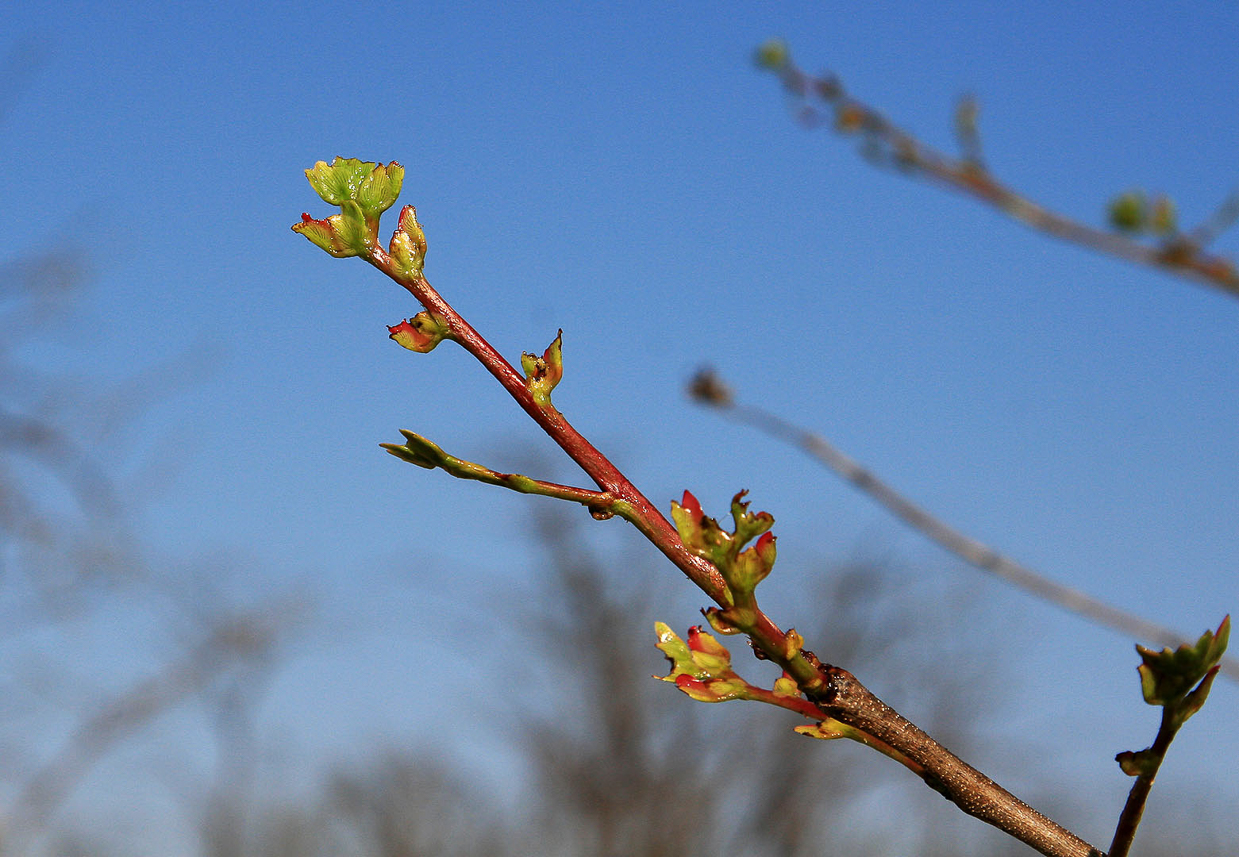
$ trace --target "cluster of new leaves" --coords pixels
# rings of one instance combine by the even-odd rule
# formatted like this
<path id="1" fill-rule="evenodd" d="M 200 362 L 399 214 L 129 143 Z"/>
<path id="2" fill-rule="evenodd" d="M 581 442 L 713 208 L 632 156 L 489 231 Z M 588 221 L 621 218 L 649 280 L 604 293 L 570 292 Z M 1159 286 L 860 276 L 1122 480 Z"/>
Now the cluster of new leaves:
<path id="1" fill-rule="evenodd" d="M 771 571 L 776 558 L 775 536 L 769 531 L 775 521 L 768 512 L 751 513 L 748 509 L 749 503 L 743 500 L 746 491 L 739 492 L 732 499 L 731 510 L 734 526 L 731 532 L 724 530 L 715 519 L 705 515 L 697 498 L 685 490 L 681 503 L 672 503 L 672 517 L 682 541 L 689 550 L 718 568 L 727 586 L 729 606 L 724 609 L 710 608 L 706 615 L 713 628 L 720 633 L 731 634 L 749 630 L 756 616 L 755 588 Z M 757 542 L 750 547 L 744 547 L 755 538 Z"/>
<path id="2" fill-rule="evenodd" d="M 1171 736 L 1204 705 L 1219 670 L 1219 662 L 1227 647 L 1231 617 L 1226 616 L 1216 631 L 1206 631 L 1193 646 L 1181 646 L 1177 649 L 1164 648 L 1160 651 L 1137 645 L 1137 650 L 1143 660 L 1139 668 L 1143 698 L 1147 704 L 1161 706 L 1163 710 L 1163 731 Z M 1152 747 L 1136 752 L 1122 752 L 1116 758 L 1123 771 L 1131 776 L 1151 776 L 1159 766 L 1165 750 L 1160 739 Z"/>
<path id="3" fill-rule="evenodd" d="M 672 503 L 672 516 L 681 538 L 690 551 L 718 568 L 727 586 L 728 608 L 709 607 L 703 612 L 714 630 L 725 635 L 750 632 L 758 612 L 754 592 L 758 584 L 769 575 L 776 558 L 775 536 L 770 531 L 775 519 L 767 512 L 750 512 L 742 490 L 731 500 L 732 531 L 725 530 L 716 519 L 705 515 L 696 496 L 685 490 L 681 503 Z M 657 646 L 671 662 L 671 673 L 661 680 L 672 682 L 693 699 L 704 702 L 718 702 L 734 699 L 750 699 L 786 708 L 818 722 L 812 726 L 797 727 L 796 731 L 817 738 L 851 737 L 862 740 L 857 731 L 833 719 L 823 718 L 822 712 L 803 697 L 795 680 L 785 672 L 769 690 L 752 685 L 734 672 L 729 651 L 699 626 L 690 627 L 686 641 L 678 637 L 665 623 L 656 623 Z M 802 652 L 804 640 L 794 628 L 784 636 L 782 656 L 789 659 Z"/>
<path id="4" fill-rule="evenodd" d="M 396 162 L 385 165 L 338 157 L 329 165 L 320 160 L 305 174 L 322 200 L 341 208 L 341 212 L 322 220 L 315 220 L 307 214 L 302 214 L 302 222 L 292 228 L 335 257 L 366 256 L 375 245 L 380 216 L 398 199 L 404 176 L 404 168 Z M 416 254 L 416 235 L 420 235 L 414 212 L 411 216 L 414 227 L 400 243 L 408 246 L 410 259 L 417 257 L 416 264 L 419 270 L 425 247 L 422 238 L 421 257 Z M 405 210 L 401 217 L 401 228 L 405 228 Z M 391 251 L 395 256 L 397 246 L 394 238 Z"/>
<path id="5" fill-rule="evenodd" d="M 657 648 L 665 654 L 671 665 L 670 675 L 659 678 L 674 684 L 693 699 L 703 702 L 718 702 L 747 697 L 747 692 L 751 686 L 732 670 L 730 651 L 699 626 L 690 627 L 685 641 L 676 635 L 666 623 L 657 622 L 655 628 L 658 639 Z M 776 692 L 781 691 L 786 694 L 799 695 L 795 683 L 785 678 L 779 681 L 790 682 L 790 687 L 776 685 Z"/>
<path id="6" fill-rule="evenodd" d="M 683 640 L 667 625 L 659 621 L 655 626 L 658 641 L 657 648 L 664 653 L 671 666 L 669 675 L 657 678 L 671 683 L 691 698 L 700 702 L 715 703 L 736 699 L 762 702 L 784 708 L 816 721 L 813 725 L 795 726 L 796 733 L 820 739 L 849 738 L 864 741 L 864 736 L 845 724 L 823 716 L 819 710 L 802 696 L 796 683 L 785 671 L 769 690 L 750 684 L 732 669 L 730 651 L 699 626 L 692 626 Z"/>

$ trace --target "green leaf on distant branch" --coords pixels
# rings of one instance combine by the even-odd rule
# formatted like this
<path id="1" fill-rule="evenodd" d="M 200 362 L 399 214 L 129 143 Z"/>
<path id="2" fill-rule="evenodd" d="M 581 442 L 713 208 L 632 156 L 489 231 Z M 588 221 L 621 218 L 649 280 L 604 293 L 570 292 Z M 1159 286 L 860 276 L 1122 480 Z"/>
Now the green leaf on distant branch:
<path id="1" fill-rule="evenodd" d="M 1117 230 L 1132 233 L 1142 232 L 1146 227 L 1148 220 L 1148 208 L 1145 193 L 1140 190 L 1132 190 L 1123 193 L 1114 198 L 1109 205 L 1109 218 L 1111 226 Z"/>
<path id="2" fill-rule="evenodd" d="M 1226 616 L 1216 631 L 1206 631 L 1193 646 L 1183 645 L 1174 650 L 1167 647 L 1160 652 L 1140 645 L 1135 646 L 1143 661 L 1139 668 L 1144 699 L 1149 705 L 1180 706 L 1192 694 L 1193 714 L 1204 702 L 1203 696 L 1196 692 L 1203 690 L 1204 695 L 1208 694 L 1207 683 L 1211 684 L 1214 671 L 1227 647 L 1230 627 L 1230 617 Z"/>

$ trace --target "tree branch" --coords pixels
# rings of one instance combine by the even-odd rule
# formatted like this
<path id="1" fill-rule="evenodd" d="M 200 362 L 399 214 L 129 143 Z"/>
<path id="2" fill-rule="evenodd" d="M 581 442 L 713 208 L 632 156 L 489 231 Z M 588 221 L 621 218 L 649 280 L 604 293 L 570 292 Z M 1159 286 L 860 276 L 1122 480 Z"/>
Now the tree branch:
<path id="1" fill-rule="evenodd" d="M 1038 232 L 1140 265 L 1152 267 L 1186 278 L 1239 298 L 1239 272 L 1231 260 L 1205 252 L 1204 245 L 1235 218 L 1236 203 L 1233 195 L 1220 206 L 1216 214 L 1194 231 L 1168 234 L 1161 243 L 1143 243 L 1119 234 L 1090 226 L 1050 210 L 996 180 L 981 162 L 975 130 L 975 102 L 965 101 L 956 123 L 965 156 L 954 159 L 895 126 L 875 109 L 847 94 L 837 77 L 808 75 L 793 63 L 782 42 L 769 42 L 758 50 L 758 64 L 776 73 L 789 93 L 800 102 L 799 119 L 809 127 L 818 127 L 831 119 L 838 132 L 863 134 L 863 153 L 875 162 L 890 164 L 910 173 L 918 174 L 990 206 Z M 815 101 L 829 106 L 834 114 L 828 117 Z"/>
<path id="2" fill-rule="evenodd" d="M 732 567 L 726 580 L 719 563 L 706 560 L 698 543 L 691 551 L 674 525 L 605 457 L 568 422 L 550 402 L 550 392 L 562 374 L 558 337 L 540 360 L 528 354 L 523 360 L 524 378 L 442 298 L 421 274 L 427 244 L 413 206 L 405 206 L 387 251 L 378 245 L 379 216 L 397 199 L 405 171 L 397 162 L 385 166 L 338 157 L 332 165 L 320 162 L 306 174 L 322 199 L 341 208 L 341 213 L 319 221 L 306 214 L 293 228 L 333 256 L 360 256 L 414 295 L 425 311 L 390 331 L 397 342 L 415 351 L 428 351 L 444 338 L 458 342 L 492 374 L 526 413 L 611 497 L 609 510 L 629 521 L 722 609 L 718 614 L 744 632 L 761 655 L 779 664 L 806 697 L 818 705 L 825 719 L 833 718 L 869 735 L 926 768 L 925 781 L 970 814 L 989 822 L 1046 854 L 1056 857 L 1096 857 L 1102 852 L 1030 808 L 939 745 L 875 697 L 845 670 L 823 664 L 800 645 L 799 634 L 783 632 L 758 606 L 751 592 L 761 574 L 747 588 L 737 585 L 736 568 L 752 573 L 752 562 Z M 715 522 L 702 517 L 699 505 L 687 512 L 690 494 L 676 512 L 700 534 L 709 522 L 712 536 L 722 534 Z M 742 517 L 750 528 L 759 516 L 749 516 L 739 494 L 731 504 L 738 525 L 730 560 L 737 561 Z M 773 563 L 773 544 L 767 532 L 756 546 L 765 550 L 766 568 Z M 773 520 L 764 516 L 765 531 Z"/>
<path id="3" fill-rule="evenodd" d="M 1067 611 L 1136 639 L 1172 647 L 1195 644 L 1195 640 L 1115 607 L 1080 591 L 1059 583 L 1005 556 L 991 547 L 949 525 L 909 499 L 820 435 L 807 431 L 760 407 L 735 402 L 730 390 L 711 370 L 701 370 L 689 384 L 689 394 L 695 401 L 715 408 L 736 422 L 747 425 L 798 448 L 883 506 L 893 515 L 963 560 Z M 1220 663 L 1222 674 L 1232 681 L 1239 682 L 1239 660 L 1224 657 Z"/>

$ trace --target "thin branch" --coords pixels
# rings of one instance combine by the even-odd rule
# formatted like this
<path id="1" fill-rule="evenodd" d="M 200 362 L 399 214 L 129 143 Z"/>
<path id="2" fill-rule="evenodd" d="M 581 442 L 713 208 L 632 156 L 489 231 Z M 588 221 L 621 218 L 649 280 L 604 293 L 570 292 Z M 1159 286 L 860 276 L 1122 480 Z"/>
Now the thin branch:
<path id="1" fill-rule="evenodd" d="M 862 152 L 870 159 L 930 178 L 960 193 L 979 200 L 1035 230 L 1072 243 L 1140 265 L 1157 268 L 1210 286 L 1239 299 L 1239 271 L 1232 260 L 1205 252 L 1204 245 L 1237 217 L 1235 198 L 1231 196 L 1199 230 L 1167 236 L 1161 243 L 1149 244 L 1082 223 L 1048 209 L 996 180 L 980 162 L 974 115 L 966 108 L 956 116 L 958 133 L 964 146 L 964 158 L 953 158 L 893 125 L 874 108 L 849 96 L 836 77 L 808 75 L 792 63 L 784 47 L 772 42 L 759 51 L 759 63 L 778 74 L 787 90 L 800 101 L 799 117 L 807 126 L 816 127 L 831 121 L 838 132 L 863 134 Z M 829 117 L 815 101 L 829 106 L 834 114 Z"/>
<path id="2" fill-rule="evenodd" d="M 1130 790 L 1119 819 L 1109 852 L 1107 857 L 1126 857 L 1133 842 L 1158 771 L 1177 730 L 1173 724 L 1173 712 L 1165 708 L 1156 739 L 1147 752 L 1153 760 L 1150 770 L 1143 772 L 1137 777 Z"/>
<path id="3" fill-rule="evenodd" d="M 1117 608 L 1075 589 L 1060 584 L 1005 556 L 994 549 L 954 528 L 910 500 L 821 436 L 810 432 L 756 406 L 736 403 L 727 387 L 711 371 L 703 370 L 691 381 L 690 394 L 694 400 L 717 409 L 737 422 L 751 426 L 772 437 L 779 438 L 800 449 L 879 503 L 894 515 L 961 559 L 1063 609 L 1133 638 L 1171 647 L 1194 644 L 1195 640 Z M 1222 658 L 1220 671 L 1231 680 L 1239 682 L 1239 660 Z"/>
<path id="4" fill-rule="evenodd" d="M 234 615 L 219 623 L 205 639 L 183 657 L 117 695 L 83 720 L 71 736 L 35 774 L 28 779 L 13 804 L 10 835 L 15 839 L 43 829 L 82 778 L 109 750 L 157 717 L 207 685 L 219 674 L 240 661 L 253 659 L 267 653 L 274 644 L 280 618 L 267 618 L 257 613 Z"/>

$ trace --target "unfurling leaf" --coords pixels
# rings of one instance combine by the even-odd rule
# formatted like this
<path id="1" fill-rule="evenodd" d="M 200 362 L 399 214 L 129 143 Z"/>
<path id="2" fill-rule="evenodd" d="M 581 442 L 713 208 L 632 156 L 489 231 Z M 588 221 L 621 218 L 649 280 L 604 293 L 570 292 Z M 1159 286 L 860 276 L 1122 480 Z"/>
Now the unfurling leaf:
<path id="1" fill-rule="evenodd" d="M 413 317 L 394 326 L 388 326 L 389 337 L 404 348 L 421 353 L 427 353 L 435 348 L 448 334 L 446 326 L 439 322 L 427 311 L 422 311 Z"/>
<path id="2" fill-rule="evenodd" d="M 1219 663 L 1228 643 L 1230 619 L 1227 615 L 1215 631 L 1206 631 L 1193 646 L 1183 645 L 1174 650 L 1167 647 L 1160 652 L 1140 645 L 1135 646 L 1143 661 L 1139 668 L 1144 699 L 1149 705 L 1177 706 L 1196 688 L 1203 692 L 1193 699 L 1194 710 L 1198 710 L 1212 680 L 1210 673 Z"/>
<path id="3" fill-rule="evenodd" d="M 360 210 L 355 203 L 347 203 L 342 213 L 333 215 L 323 220 L 315 220 L 308 214 L 303 214 L 301 222 L 293 225 L 292 229 L 332 255 L 338 257 L 348 257 L 368 254 L 370 245 L 364 219 L 360 216 Z"/>
<path id="4" fill-rule="evenodd" d="M 330 165 L 322 161 L 316 162 L 313 168 L 306 170 L 306 174 L 311 184 L 322 199 L 332 205 L 342 206 L 347 201 L 356 202 L 367 219 L 375 219 L 394 204 L 401 190 L 404 173 L 403 166 L 394 161 L 387 165 L 350 158 L 336 157 Z"/>
<path id="5" fill-rule="evenodd" d="M 393 204 L 400 191 L 404 173 L 403 167 L 394 161 L 387 165 L 337 157 L 330 165 L 322 161 L 306 171 L 307 178 L 323 201 L 341 207 L 341 212 L 319 221 L 303 213 L 302 222 L 291 227 L 334 256 L 367 256 L 376 243 L 379 220 L 382 213 Z"/>

